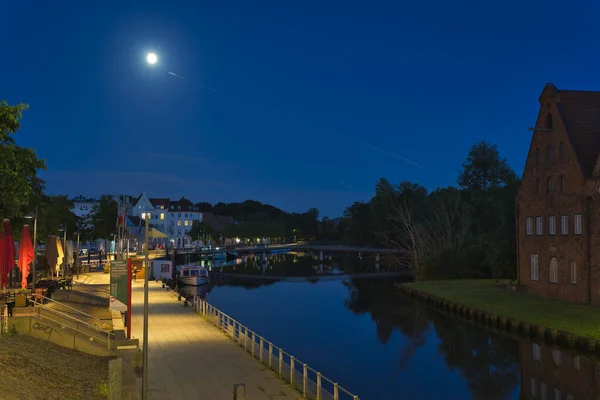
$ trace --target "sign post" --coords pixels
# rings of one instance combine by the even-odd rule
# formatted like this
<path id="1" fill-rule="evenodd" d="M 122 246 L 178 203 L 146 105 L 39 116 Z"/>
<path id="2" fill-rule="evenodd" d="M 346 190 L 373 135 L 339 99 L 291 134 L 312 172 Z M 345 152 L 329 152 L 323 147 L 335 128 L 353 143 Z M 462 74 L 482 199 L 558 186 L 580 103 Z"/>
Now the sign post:
<path id="1" fill-rule="evenodd" d="M 127 337 L 129 339 L 131 339 L 131 323 L 132 311 L 131 307 L 132 293 L 132 263 L 131 258 L 127 258 L 127 309 L 126 315 Z"/>
<path id="2" fill-rule="evenodd" d="M 128 308 L 127 306 L 128 302 L 128 287 L 130 283 L 128 281 L 128 262 L 115 260 L 110 262 L 110 311 L 117 311 L 126 312 Z"/>

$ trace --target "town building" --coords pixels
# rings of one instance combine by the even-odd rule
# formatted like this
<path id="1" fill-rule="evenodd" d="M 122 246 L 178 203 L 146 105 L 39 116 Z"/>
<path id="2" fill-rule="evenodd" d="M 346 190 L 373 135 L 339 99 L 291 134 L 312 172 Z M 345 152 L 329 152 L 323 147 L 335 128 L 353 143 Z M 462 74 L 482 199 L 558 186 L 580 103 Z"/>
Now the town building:
<path id="1" fill-rule="evenodd" d="M 188 233 L 191 228 L 194 221 L 202 222 L 202 214 L 197 206 L 189 200 L 183 197 L 178 201 L 171 201 L 169 204 L 169 226 L 168 233 L 169 239 L 174 245 L 177 248 L 191 247 L 196 240 L 196 239 L 188 237 Z"/>
<path id="2" fill-rule="evenodd" d="M 87 198 L 81 195 L 72 199 L 73 203 L 73 207 L 71 210 L 77 218 L 84 219 L 90 216 L 93 211 L 94 207 L 100 202 L 93 198 Z"/>
<path id="3" fill-rule="evenodd" d="M 143 223 L 143 214 L 150 214 L 149 225 L 158 232 L 153 231 L 155 233 L 149 237 L 149 241 L 154 245 L 168 245 L 168 239 L 166 236 L 168 225 L 168 214 L 169 198 L 150 198 L 143 192 L 138 198 L 133 201 L 131 212 L 130 216 L 135 218 L 129 218 L 128 224 L 132 225 L 139 224 L 139 229 Z"/>
<path id="4" fill-rule="evenodd" d="M 600 92 L 561 90 L 547 83 L 539 98 L 540 107 L 531 142 L 516 204 L 518 259 L 518 275 L 519 283 L 528 287 L 531 294 L 574 302 L 596 304 L 600 303 L 600 228 L 600 206 Z"/>

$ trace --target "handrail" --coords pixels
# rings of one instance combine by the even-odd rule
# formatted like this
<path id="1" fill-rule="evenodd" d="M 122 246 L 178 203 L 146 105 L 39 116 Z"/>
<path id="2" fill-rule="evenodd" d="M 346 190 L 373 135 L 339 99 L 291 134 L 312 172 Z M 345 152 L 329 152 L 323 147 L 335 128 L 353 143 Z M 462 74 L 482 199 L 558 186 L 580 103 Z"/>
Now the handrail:
<path id="1" fill-rule="evenodd" d="M 359 400 L 359 397 L 346 390 L 333 381 L 325 377 L 319 372 L 309 367 L 281 348 L 275 345 L 210 304 L 194 295 L 194 310 L 204 318 L 212 323 L 241 346 L 262 364 L 266 365 L 300 392 L 306 398 L 321 400 L 329 399 L 338 400 L 348 399 Z M 295 367 L 300 365 L 301 369 Z M 288 362 L 284 361 L 287 357 Z M 308 375 L 312 375 L 313 379 Z"/>
<path id="2" fill-rule="evenodd" d="M 74 311 L 91 319 L 99 322 L 101 326 L 104 321 L 101 319 L 97 317 L 93 316 L 75 308 L 49 298 L 41 295 L 39 295 L 35 297 L 37 298 L 41 298 L 40 297 L 46 301 L 49 301 L 56 304 Z"/>
<path id="3" fill-rule="evenodd" d="M 46 310 L 50 310 L 50 312 L 61 315 L 75 321 L 75 322 L 83 324 L 95 330 L 105 334 L 110 338 L 112 335 L 114 338 L 114 333 L 107 331 L 92 324 L 90 324 L 84 321 L 74 317 L 70 315 L 59 311 L 52 308 L 46 307 L 43 303 L 33 300 L 32 302 L 36 305 L 41 309 Z"/>

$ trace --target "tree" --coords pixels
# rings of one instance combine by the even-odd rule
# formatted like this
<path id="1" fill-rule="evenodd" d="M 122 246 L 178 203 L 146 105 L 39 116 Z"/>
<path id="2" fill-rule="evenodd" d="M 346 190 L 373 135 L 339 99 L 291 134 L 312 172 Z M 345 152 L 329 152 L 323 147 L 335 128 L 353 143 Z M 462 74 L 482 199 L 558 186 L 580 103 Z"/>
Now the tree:
<path id="1" fill-rule="evenodd" d="M 0 218 L 12 218 L 21 216 L 23 207 L 28 205 L 34 185 L 40 182 L 36 176 L 38 169 L 47 169 L 44 161 L 39 159 L 34 150 L 17 146 L 12 136 L 19 130 L 23 111 L 27 110 L 28 106 L 22 103 L 15 106 L 10 106 L 4 100 L 0 104 Z"/>
<path id="2" fill-rule="evenodd" d="M 116 222 L 117 224 L 118 205 L 116 201 L 107 196 L 102 196 L 100 201 L 93 207 L 91 214 L 91 221 L 93 228 L 90 236 L 94 239 L 106 239 L 117 233 L 117 229 Z"/>
<path id="3" fill-rule="evenodd" d="M 197 240 L 201 240 L 205 241 L 209 238 L 214 240 L 218 235 L 214 231 L 211 226 L 204 222 L 197 221 L 193 221 L 192 225 L 187 235 L 194 241 Z"/>
<path id="4" fill-rule="evenodd" d="M 485 142 L 481 142 L 474 145 L 470 150 L 467 159 L 463 165 L 463 169 L 460 174 L 457 182 L 461 188 L 466 189 L 472 192 L 484 194 L 492 190 L 501 188 L 517 180 L 517 176 L 508 164 L 506 158 L 501 158 L 496 145 L 490 145 Z"/>

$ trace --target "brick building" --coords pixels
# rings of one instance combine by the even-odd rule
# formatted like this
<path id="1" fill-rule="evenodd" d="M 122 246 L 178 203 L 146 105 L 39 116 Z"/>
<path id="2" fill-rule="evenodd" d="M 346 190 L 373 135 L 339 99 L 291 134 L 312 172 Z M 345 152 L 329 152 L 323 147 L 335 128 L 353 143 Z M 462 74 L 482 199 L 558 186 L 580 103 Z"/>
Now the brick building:
<path id="1" fill-rule="evenodd" d="M 528 155 L 517 200 L 518 275 L 520 283 L 529 287 L 531 294 L 582 303 L 600 304 L 600 158 L 600 92 L 560 90 L 551 84 L 547 84 L 539 97 L 540 107 Z"/>

